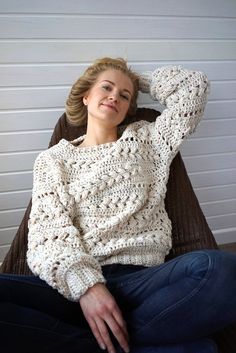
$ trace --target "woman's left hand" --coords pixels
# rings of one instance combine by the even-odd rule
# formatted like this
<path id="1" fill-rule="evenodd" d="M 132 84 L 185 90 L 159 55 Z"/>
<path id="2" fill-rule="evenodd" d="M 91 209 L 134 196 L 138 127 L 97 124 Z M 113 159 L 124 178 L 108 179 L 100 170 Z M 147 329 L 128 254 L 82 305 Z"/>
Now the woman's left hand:
<path id="1" fill-rule="evenodd" d="M 125 321 L 124 320 L 121 311 L 118 306 L 114 298 L 104 284 L 98 283 L 91 287 L 80 297 L 79 301 L 84 315 L 98 343 L 102 349 L 107 349 L 109 353 L 116 353 L 109 334 L 108 327 L 109 327 L 114 336 L 117 340 L 120 345 L 125 352 L 129 352 L 128 338 L 128 334 Z"/>

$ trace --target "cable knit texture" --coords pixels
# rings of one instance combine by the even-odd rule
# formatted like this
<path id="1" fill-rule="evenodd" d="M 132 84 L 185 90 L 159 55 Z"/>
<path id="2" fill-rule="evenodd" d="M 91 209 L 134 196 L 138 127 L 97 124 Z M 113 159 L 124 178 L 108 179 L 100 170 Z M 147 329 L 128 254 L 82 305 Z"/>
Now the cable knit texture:
<path id="1" fill-rule="evenodd" d="M 182 142 L 196 127 L 202 116 L 206 102 L 209 85 L 205 74 L 175 67 L 165 67 L 140 75 L 140 91 L 150 93 L 151 97 L 167 107 L 154 123 L 140 121 L 118 128 L 119 137 L 117 141 L 89 147 L 78 147 L 86 135 L 70 142 L 63 139 L 56 145 L 40 154 L 35 161 L 32 206 L 29 224 L 29 233 L 27 258 L 30 269 L 69 300 L 77 301 L 88 288 L 99 282 L 105 283 L 101 266 L 115 263 L 151 266 L 163 263 L 166 256 L 171 248 L 171 223 L 165 209 L 164 201 L 170 165 Z"/>

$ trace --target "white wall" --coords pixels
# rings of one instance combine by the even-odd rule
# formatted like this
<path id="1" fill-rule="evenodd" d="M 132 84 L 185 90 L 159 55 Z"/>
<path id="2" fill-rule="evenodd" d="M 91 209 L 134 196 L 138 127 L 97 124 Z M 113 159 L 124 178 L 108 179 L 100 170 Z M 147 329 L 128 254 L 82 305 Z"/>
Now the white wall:
<path id="1" fill-rule="evenodd" d="M 63 111 L 63 106 L 71 85 L 90 62 L 101 56 L 121 56 L 126 58 L 136 71 L 151 70 L 160 65 L 175 63 L 191 68 L 203 70 L 207 73 L 212 83 L 212 90 L 204 119 L 197 132 L 185 145 L 182 150 L 185 162 L 194 187 L 210 226 L 219 243 L 236 241 L 236 37 L 236 0 L 171 0 L 167 1 L 149 0 L 141 1 L 93 0 L 42 0 L 38 1 L 26 0 L 0 0 L 0 171 L 0 261 L 8 249 L 23 215 L 31 194 L 33 161 L 38 153 L 46 148 L 55 123 Z M 143 95 L 140 99 L 140 105 L 153 106 L 152 102 Z"/>

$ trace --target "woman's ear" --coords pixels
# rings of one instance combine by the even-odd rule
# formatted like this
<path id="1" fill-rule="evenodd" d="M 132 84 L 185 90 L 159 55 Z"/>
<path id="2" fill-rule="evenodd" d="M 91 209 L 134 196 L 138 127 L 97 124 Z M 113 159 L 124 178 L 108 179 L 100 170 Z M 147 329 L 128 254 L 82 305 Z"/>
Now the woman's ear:
<path id="1" fill-rule="evenodd" d="M 87 97 L 85 95 L 83 98 L 83 104 L 86 105 L 87 105 Z"/>

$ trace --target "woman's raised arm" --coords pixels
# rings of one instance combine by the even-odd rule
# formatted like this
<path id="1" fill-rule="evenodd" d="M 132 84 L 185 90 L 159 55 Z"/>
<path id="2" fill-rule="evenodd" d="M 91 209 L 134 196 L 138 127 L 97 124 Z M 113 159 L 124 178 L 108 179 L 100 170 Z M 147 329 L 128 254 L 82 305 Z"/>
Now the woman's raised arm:
<path id="1" fill-rule="evenodd" d="M 141 92 L 149 93 L 153 100 L 157 100 L 166 107 L 160 116 L 157 117 L 155 125 L 156 127 L 156 135 L 159 143 L 161 140 L 166 142 L 166 147 L 174 154 L 178 149 L 184 138 L 193 132 L 203 116 L 204 110 L 207 100 L 207 96 L 209 92 L 209 83 L 206 75 L 198 71 L 193 71 L 182 68 L 179 66 L 169 66 L 159 68 L 151 72 L 146 72 L 140 75 L 139 87 Z"/>

